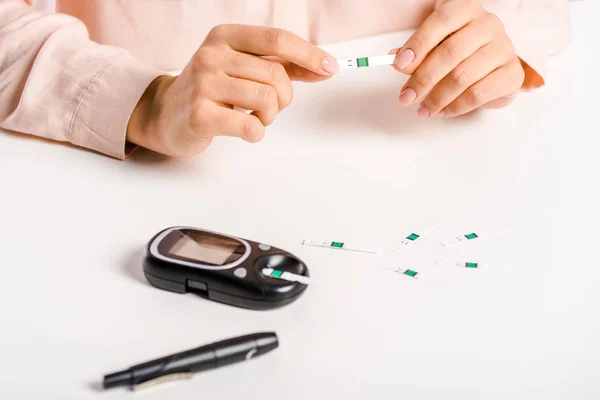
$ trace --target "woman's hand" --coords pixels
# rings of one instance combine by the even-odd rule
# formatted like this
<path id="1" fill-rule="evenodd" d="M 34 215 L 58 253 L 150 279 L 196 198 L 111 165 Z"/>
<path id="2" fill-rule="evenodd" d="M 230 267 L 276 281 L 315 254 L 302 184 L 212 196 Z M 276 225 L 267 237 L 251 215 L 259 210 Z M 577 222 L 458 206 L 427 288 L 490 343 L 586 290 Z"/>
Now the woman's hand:
<path id="1" fill-rule="evenodd" d="M 524 81 L 524 70 L 512 44 L 504 29 L 504 25 L 498 17 L 486 11 L 479 0 L 447 0 L 428 17 L 402 48 L 393 50 L 389 54 L 398 53 L 394 67 L 400 71 L 411 75 L 401 91 L 399 102 L 404 105 L 410 105 L 422 98 L 417 114 L 424 117 L 437 116 L 452 117 L 467 113 L 479 107 L 502 107 L 512 103 Z"/>
<path id="2" fill-rule="evenodd" d="M 183 157 L 193 156 L 205 150 L 215 136 L 221 135 L 239 137 L 249 142 L 258 142 L 263 138 L 266 126 L 272 123 L 279 112 L 289 105 L 293 96 L 291 80 L 314 81 L 326 79 L 338 71 L 337 61 L 324 51 L 295 35 L 284 30 L 264 27 L 239 25 L 223 25 L 213 28 L 179 77 L 160 77 L 151 84 L 133 112 L 127 129 L 127 138 L 130 142 L 170 156 Z M 233 109 L 233 106 L 253 111 L 250 115 Z"/>

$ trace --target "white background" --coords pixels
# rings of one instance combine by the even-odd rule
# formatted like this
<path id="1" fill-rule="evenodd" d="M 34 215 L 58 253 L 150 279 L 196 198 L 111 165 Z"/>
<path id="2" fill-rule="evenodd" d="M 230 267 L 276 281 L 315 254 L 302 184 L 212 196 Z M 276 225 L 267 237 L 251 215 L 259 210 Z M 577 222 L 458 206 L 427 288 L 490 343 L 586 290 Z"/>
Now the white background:
<path id="1" fill-rule="evenodd" d="M 521 96 L 511 108 L 454 119 L 418 120 L 415 107 L 404 108 L 395 101 L 404 78 L 389 67 L 345 71 L 327 83 L 297 86 L 294 103 L 270 129 L 264 142 L 254 145 L 227 138 L 217 140 L 202 157 L 177 161 L 140 151 L 124 162 L 21 135 L 0 133 L 0 248 L 2 252 L 2 358 L 0 376 L 3 398 L 84 399 L 128 399 L 133 395 L 125 390 L 97 391 L 102 374 L 211 341 L 256 331 L 275 330 L 280 338 L 280 348 L 259 359 L 195 376 L 194 380 L 140 395 L 146 399 L 189 398 L 304 399 L 312 396 L 359 399 L 600 399 L 597 362 L 600 357 L 600 275 L 597 234 L 600 174 L 596 64 L 598 1 L 577 2 L 573 8 L 573 43 L 567 52 L 553 60 L 547 87 Z M 182 223 L 269 243 L 296 253 L 309 265 L 313 282 L 297 302 L 273 312 L 247 311 L 153 288 L 143 279 L 140 254 L 145 243 L 160 229 Z M 300 246 L 303 239 L 330 239 L 389 247 L 421 223 L 434 217 L 444 225 L 401 257 L 367 255 Z M 340 58 L 384 54 L 407 38 L 405 33 L 332 46 L 327 49 Z M 436 241 L 462 232 L 508 226 L 510 234 L 444 250 Z M 411 267 L 450 284 L 445 290 L 377 268 L 383 259 Z M 498 265 L 493 271 L 439 269 L 434 261 L 468 258 Z"/>

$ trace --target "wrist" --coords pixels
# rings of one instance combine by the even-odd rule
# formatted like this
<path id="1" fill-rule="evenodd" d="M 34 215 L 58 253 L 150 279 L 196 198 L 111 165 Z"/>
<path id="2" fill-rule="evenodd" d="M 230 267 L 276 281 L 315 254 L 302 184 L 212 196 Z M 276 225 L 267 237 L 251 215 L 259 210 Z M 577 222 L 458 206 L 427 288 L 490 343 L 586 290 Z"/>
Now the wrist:
<path id="1" fill-rule="evenodd" d="M 150 83 L 139 100 L 130 117 L 127 128 L 126 137 L 127 142 L 155 151 L 159 151 L 160 145 L 158 142 L 159 127 L 167 90 L 176 78 L 166 75 L 157 78 Z"/>

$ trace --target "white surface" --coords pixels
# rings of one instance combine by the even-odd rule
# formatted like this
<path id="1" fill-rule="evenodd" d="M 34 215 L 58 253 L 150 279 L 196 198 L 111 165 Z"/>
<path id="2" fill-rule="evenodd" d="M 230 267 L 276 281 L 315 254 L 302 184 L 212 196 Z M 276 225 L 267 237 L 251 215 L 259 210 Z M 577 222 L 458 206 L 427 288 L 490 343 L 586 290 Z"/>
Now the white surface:
<path id="1" fill-rule="evenodd" d="M 404 77 L 387 67 L 349 70 L 325 84 L 298 85 L 293 106 L 280 117 L 261 144 L 252 145 L 231 139 L 217 140 L 204 156 L 187 160 L 169 160 L 139 151 L 126 163 L 19 135 L 0 134 L 2 289 L 0 388 L 5 399 L 131 399 L 133 394 L 125 390 L 97 393 L 101 375 L 142 361 L 228 337 L 270 329 L 280 334 L 280 349 L 249 362 L 195 376 L 193 380 L 140 395 L 145 399 L 305 399 L 309 398 L 364 399 L 599 399 L 600 385 L 597 375 L 600 356 L 600 275 L 598 247 L 600 161 L 598 125 L 597 32 L 600 1 L 573 4 L 574 34 L 572 48 L 552 62 L 549 84 L 541 90 L 521 96 L 511 108 L 455 119 L 418 120 L 415 107 L 404 109 L 396 101 Z M 272 312 L 247 311 L 152 288 L 141 275 L 141 247 L 160 229 L 181 223 L 240 236 L 288 249 L 307 261 L 312 277 L 308 291 L 296 303 Z M 479 275 L 461 269 L 444 269 L 450 287 L 446 289 L 425 285 L 378 267 L 384 256 L 303 247 L 302 238 L 319 236 L 364 243 L 391 245 L 412 228 L 432 218 L 444 224 L 401 256 L 387 261 L 408 262 L 431 279 L 440 272 L 435 261 L 470 258 L 503 266 Z M 330 47 L 337 57 L 384 52 L 401 44 L 406 35 L 393 35 Z M 443 250 L 437 241 L 457 232 L 490 228 L 509 225 L 512 233 Z"/>

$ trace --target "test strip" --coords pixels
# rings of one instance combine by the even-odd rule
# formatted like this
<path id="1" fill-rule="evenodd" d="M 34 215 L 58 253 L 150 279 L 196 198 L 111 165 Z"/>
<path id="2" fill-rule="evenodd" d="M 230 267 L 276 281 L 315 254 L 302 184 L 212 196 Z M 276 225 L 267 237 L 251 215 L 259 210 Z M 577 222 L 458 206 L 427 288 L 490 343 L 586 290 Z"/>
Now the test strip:
<path id="1" fill-rule="evenodd" d="M 278 279 L 284 280 L 292 282 L 298 282 L 307 285 L 309 284 L 310 278 L 306 276 L 296 274 L 285 271 L 278 270 L 271 268 L 263 268 L 262 271 L 263 275 L 273 278 Z"/>
<path id="2" fill-rule="evenodd" d="M 348 59 L 343 59 L 337 60 L 340 70 L 342 69 L 359 68 L 376 66 L 389 65 L 395 64 L 394 63 L 396 56 L 394 53 L 393 55 L 389 55 L 368 57 L 364 57 Z"/>
<path id="3" fill-rule="evenodd" d="M 403 250 L 408 246 L 409 246 L 416 241 L 422 238 L 437 228 L 441 224 L 434 222 L 429 222 L 420 227 L 413 231 L 409 234 L 396 246 L 390 249 L 395 252 L 399 252 Z"/>
<path id="4" fill-rule="evenodd" d="M 369 248 L 358 246 L 344 242 L 336 241 L 329 241 L 307 240 L 303 240 L 302 245 L 309 246 L 327 248 L 341 250 L 360 252 L 375 254 L 377 254 L 381 251 L 379 249 Z"/>
<path id="5" fill-rule="evenodd" d="M 438 282 L 434 282 L 427 278 L 421 273 L 413 269 L 402 267 L 393 267 L 386 263 L 383 263 L 379 265 L 385 269 L 398 273 L 405 276 L 425 282 L 432 285 L 445 288 L 448 285 Z"/>
<path id="6" fill-rule="evenodd" d="M 484 238 L 500 234 L 506 232 L 506 230 L 501 230 L 503 231 L 491 232 L 479 231 L 471 232 L 466 234 L 460 235 L 446 241 L 440 242 L 441 245 L 445 247 L 451 246 L 460 243 L 471 241 L 482 238 Z"/>
<path id="7" fill-rule="evenodd" d="M 437 264 L 438 266 L 447 267 L 453 267 L 471 269 L 490 269 L 494 266 L 488 263 L 483 263 L 468 261 L 458 261 L 454 262 L 444 261 L 438 261 Z"/>

